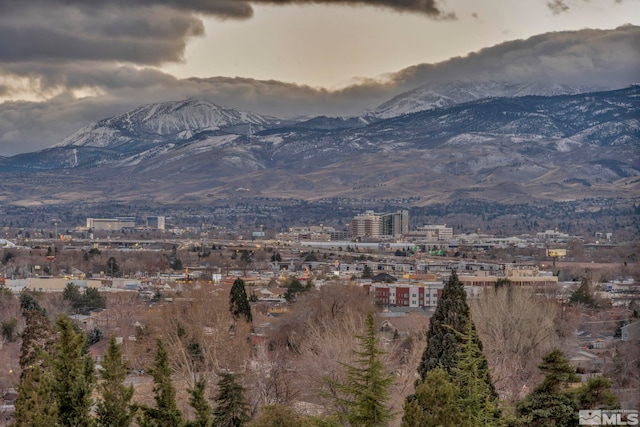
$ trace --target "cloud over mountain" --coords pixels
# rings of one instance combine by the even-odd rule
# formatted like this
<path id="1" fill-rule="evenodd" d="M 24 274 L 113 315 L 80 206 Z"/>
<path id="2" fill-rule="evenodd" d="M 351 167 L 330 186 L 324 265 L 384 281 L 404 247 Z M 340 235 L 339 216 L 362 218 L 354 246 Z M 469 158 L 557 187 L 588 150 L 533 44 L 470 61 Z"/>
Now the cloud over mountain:
<path id="1" fill-rule="evenodd" d="M 374 107 L 400 93 L 430 82 L 464 80 L 544 81 L 548 82 L 595 85 L 614 88 L 636 83 L 640 64 L 640 27 L 629 25 L 610 30 L 589 29 L 541 34 L 527 39 L 510 41 L 464 56 L 433 64 L 419 64 L 379 78 L 356 81 L 341 89 L 331 90 L 277 81 L 222 77 L 179 79 L 156 69 L 127 63 L 126 56 L 144 47 L 136 43 L 170 43 L 174 34 L 190 37 L 198 34 L 198 25 L 183 8 L 194 7 L 200 2 L 192 1 L 174 9 L 184 19 L 176 21 L 159 21 L 159 27 L 151 29 L 144 28 L 144 20 L 137 22 L 134 11 L 129 22 L 96 24 L 96 38 L 75 44 L 77 60 L 67 61 L 64 55 L 52 60 L 44 60 L 60 47 L 46 45 L 30 52 L 12 52 L 6 41 L 0 43 L 0 94 L 11 95 L 27 86 L 41 94 L 46 100 L 39 102 L 13 101 L 0 104 L 0 155 L 9 155 L 51 146 L 86 123 L 119 113 L 143 104 L 195 97 L 209 99 L 217 104 L 269 115 L 292 115 L 313 114 L 346 115 Z M 99 46 L 104 37 L 136 39 L 129 44 L 130 51 L 114 49 L 99 53 L 86 53 Z M 166 50 L 160 49 L 154 52 L 173 52 L 168 56 L 154 53 L 153 49 L 138 61 L 152 63 L 181 55 L 180 45 Z M 12 9 L 5 3 L 0 4 L 0 35 L 8 35 L 23 23 L 17 21 L 12 30 L 10 17 L 2 13 Z M 73 6 L 83 14 L 90 15 L 93 10 L 78 0 L 61 3 L 61 9 Z M 65 19 L 63 11 L 55 11 L 52 18 L 60 24 L 66 19 L 73 23 L 73 15 Z M 161 16 L 161 10 L 172 3 L 168 0 L 166 5 L 150 7 Z M 74 28 L 87 26 L 80 18 L 77 25 L 64 30 L 70 33 Z M 110 60 L 119 57 L 125 64 Z M 137 31 L 144 35 L 138 38 L 133 35 Z M 19 41 L 25 46 L 33 41 Z M 27 23 L 28 17 L 17 17 Z M 86 52 L 83 60 L 78 52 Z M 82 97 L 77 94 L 88 94 L 93 96 Z M 135 3 L 145 5 L 151 1 Z"/>

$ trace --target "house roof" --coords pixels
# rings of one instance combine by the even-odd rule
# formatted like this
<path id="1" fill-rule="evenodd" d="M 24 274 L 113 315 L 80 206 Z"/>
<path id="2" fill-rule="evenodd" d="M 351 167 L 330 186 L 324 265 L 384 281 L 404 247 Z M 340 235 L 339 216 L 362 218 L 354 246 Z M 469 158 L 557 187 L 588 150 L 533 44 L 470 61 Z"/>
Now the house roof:
<path id="1" fill-rule="evenodd" d="M 387 273 L 379 273 L 379 274 L 375 276 L 371 279 L 373 283 L 374 282 L 397 282 L 398 279 L 391 275 Z"/>
<path id="2" fill-rule="evenodd" d="M 110 339 L 104 338 L 99 341 L 91 346 L 89 349 L 90 354 L 94 357 L 97 356 L 102 356 L 106 350 L 109 345 L 110 341 Z"/>

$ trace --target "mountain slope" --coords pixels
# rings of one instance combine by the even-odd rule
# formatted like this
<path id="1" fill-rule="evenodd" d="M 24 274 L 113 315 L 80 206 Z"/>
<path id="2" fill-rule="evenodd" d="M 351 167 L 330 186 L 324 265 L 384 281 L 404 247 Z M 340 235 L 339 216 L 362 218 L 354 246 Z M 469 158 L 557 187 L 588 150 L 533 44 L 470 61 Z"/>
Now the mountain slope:
<path id="1" fill-rule="evenodd" d="M 466 82 L 454 81 L 445 83 L 430 83 L 401 94 L 382 104 L 372 111 L 369 115 L 381 119 L 397 117 L 402 115 L 439 108 L 450 107 L 454 105 L 487 98 L 506 97 L 539 96 L 553 96 L 591 92 L 598 90 L 600 88 L 585 86 L 573 86 L 558 84 L 528 83 L 514 83 L 490 81 L 484 82 Z"/>
<path id="2" fill-rule="evenodd" d="M 49 150 L 3 159 L 4 166 L 17 171 L 49 169 L 59 177 L 74 169 L 65 188 L 65 200 L 84 194 L 122 200 L 134 199 L 142 194 L 156 201 L 187 198 L 191 203 L 208 199 L 253 196 L 311 199 L 329 197 L 360 198 L 409 198 L 425 203 L 471 198 L 511 202 L 523 198 L 560 200 L 618 195 L 624 197 L 640 172 L 640 85 L 620 90 L 573 95 L 491 98 L 396 117 L 367 124 L 361 121 L 321 118 L 297 125 L 278 127 L 274 121 L 257 122 L 255 126 L 274 126 L 250 134 L 217 127 L 210 121 L 182 116 L 159 119 L 139 113 L 144 119 L 126 122 L 140 124 L 121 130 L 124 117 L 103 120 L 127 138 L 101 141 L 79 136 Z M 31 191 L 61 194 L 61 189 L 39 187 Z M 188 122 L 196 128 L 189 137 L 180 137 Z M 30 187 L 23 186 L 10 198 L 25 197 Z M 147 129 L 171 132 L 143 138 Z"/>
<path id="3" fill-rule="evenodd" d="M 235 126 L 244 125 L 248 128 L 249 123 L 259 128 L 268 127 L 276 123 L 276 119 L 264 117 L 253 113 L 248 113 L 218 106 L 208 101 L 192 99 L 179 102 L 170 102 L 146 105 L 129 112 L 88 125 L 66 138 L 54 147 L 93 147 L 102 148 L 107 147 L 114 148 L 129 144 L 138 144 L 142 141 L 165 141 L 169 139 L 176 141 L 186 140 L 200 132 L 225 129 L 231 128 Z"/>

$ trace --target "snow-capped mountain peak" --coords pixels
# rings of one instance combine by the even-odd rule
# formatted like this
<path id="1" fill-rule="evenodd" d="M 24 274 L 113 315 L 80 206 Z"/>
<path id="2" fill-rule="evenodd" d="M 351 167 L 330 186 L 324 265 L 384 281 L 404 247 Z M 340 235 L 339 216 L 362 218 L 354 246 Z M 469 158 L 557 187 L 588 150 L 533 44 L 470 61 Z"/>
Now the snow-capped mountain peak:
<path id="1" fill-rule="evenodd" d="M 55 147 L 83 146 L 88 147 L 113 147 L 142 140 L 159 143 L 167 140 L 178 141 L 188 139 L 201 132 L 227 128 L 234 126 L 244 125 L 267 126 L 273 119 L 256 114 L 219 106 L 208 101 L 190 98 L 182 101 L 161 103 L 144 105 L 128 112 L 87 125 L 72 134 L 59 143 Z"/>

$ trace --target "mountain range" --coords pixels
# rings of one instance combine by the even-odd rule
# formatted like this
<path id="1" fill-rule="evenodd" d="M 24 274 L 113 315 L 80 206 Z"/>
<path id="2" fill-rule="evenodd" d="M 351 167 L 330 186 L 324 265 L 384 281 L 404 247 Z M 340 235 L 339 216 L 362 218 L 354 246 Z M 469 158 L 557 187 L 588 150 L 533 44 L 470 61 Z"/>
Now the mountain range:
<path id="1" fill-rule="evenodd" d="M 91 200 L 146 200 L 160 204 L 183 200 L 198 204 L 221 198 L 253 197 L 296 198 L 310 200 L 332 197 L 349 198 L 410 198 L 420 205 L 470 198 L 504 202 L 528 200 L 569 200 L 605 197 L 637 197 L 640 180 L 640 85 L 606 92 L 593 87 L 490 82 L 478 83 L 453 82 L 443 85 L 427 85 L 397 96 L 374 109 L 353 117 L 276 118 L 224 108 L 204 100 L 194 99 L 148 105 L 85 126 L 48 149 L 0 159 L 0 203 L 31 205 L 64 203 Z"/>

